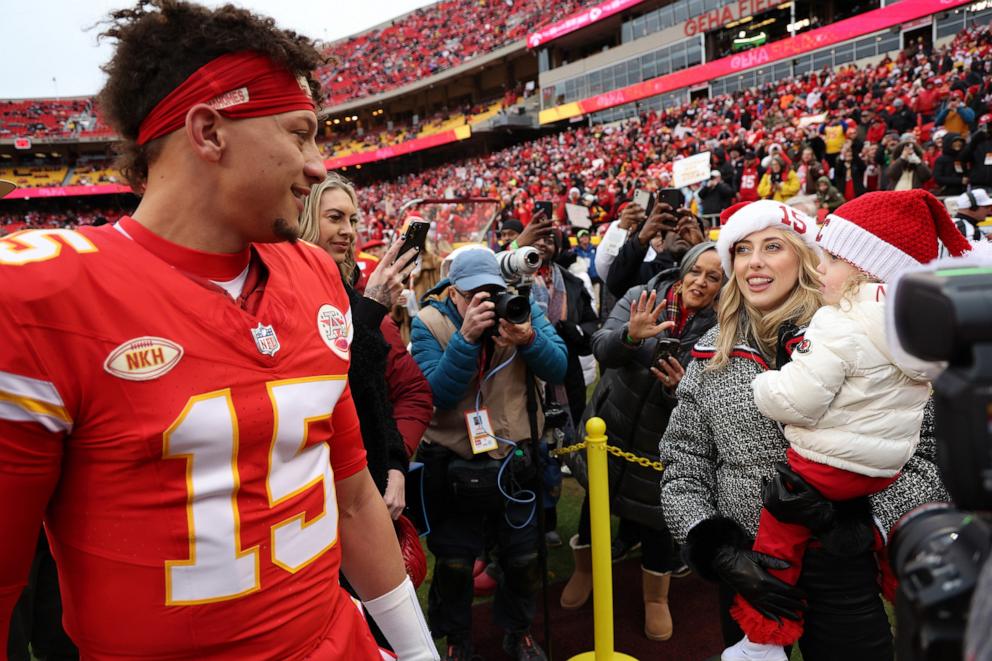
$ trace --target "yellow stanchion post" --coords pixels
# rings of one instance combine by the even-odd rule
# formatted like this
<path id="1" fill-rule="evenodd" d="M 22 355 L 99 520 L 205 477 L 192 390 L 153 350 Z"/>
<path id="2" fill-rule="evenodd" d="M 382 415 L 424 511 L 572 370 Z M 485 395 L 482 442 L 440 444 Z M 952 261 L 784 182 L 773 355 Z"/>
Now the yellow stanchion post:
<path id="1" fill-rule="evenodd" d="M 614 651 L 611 539 L 606 444 L 606 424 L 601 418 L 595 417 L 586 422 L 586 443 L 590 512 L 593 582 L 594 628 L 594 651 L 583 653 L 573 657 L 570 661 L 637 661 L 634 657 Z"/>

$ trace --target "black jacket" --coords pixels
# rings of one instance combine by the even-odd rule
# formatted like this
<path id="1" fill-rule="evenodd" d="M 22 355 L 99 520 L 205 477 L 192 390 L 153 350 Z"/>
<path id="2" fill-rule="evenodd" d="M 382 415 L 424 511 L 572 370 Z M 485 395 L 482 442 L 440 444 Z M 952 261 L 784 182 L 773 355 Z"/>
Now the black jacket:
<path id="1" fill-rule="evenodd" d="M 367 455 L 368 469 L 380 493 L 384 493 L 389 469 L 407 471 L 408 461 L 402 437 L 397 428 L 385 378 L 387 359 L 390 347 L 381 333 L 379 326 L 387 311 L 385 307 L 364 297 L 348 286 L 347 290 L 352 311 L 354 327 L 348 380 L 358 417 L 362 436 Z"/>
<path id="2" fill-rule="evenodd" d="M 851 161 L 850 171 L 848 171 L 848 164 L 838 156 L 834 164 L 834 172 L 833 181 L 834 185 L 840 193 L 846 197 L 846 187 L 848 178 L 852 179 L 853 183 L 854 196 L 860 196 L 865 192 L 864 177 L 866 166 L 865 162 L 856 154 Z"/>
<path id="3" fill-rule="evenodd" d="M 966 187 L 962 180 L 967 175 L 963 150 L 954 150 L 952 146 L 954 141 L 961 138 L 958 133 L 951 132 L 944 135 L 942 154 L 936 159 L 934 167 L 934 179 L 940 188 L 938 194 L 945 195 L 959 195 L 964 192 Z M 954 164 L 958 164 L 962 171 L 958 172 Z"/>
<path id="4" fill-rule="evenodd" d="M 565 269 L 559 267 L 563 278 L 566 294 L 567 305 L 566 318 L 556 324 L 555 329 L 566 345 L 567 353 L 567 369 L 564 384 L 568 399 L 568 406 L 574 422 L 579 420 L 585 407 L 586 387 L 579 356 L 588 355 L 592 352 L 591 339 L 598 326 L 598 318 L 592 306 L 591 298 L 582 280 Z"/>
<path id="5" fill-rule="evenodd" d="M 623 246 L 611 266 L 606 281 L 607 287 L 614 296 L 621 297 L 632 287 L 643 284 L 659 273 L 677 266 L 677 262 L 671 254 L 666 251 L 657 254 L 654 260 L 650 262 L 643 262 L 649 247 L 642 245 L 635 233 Z"/>
<path id="6" fill-rule="evenodd" d="M 973 134 L 965 151 L 965 159 L 970 165 L 969 180 L 972 187 L 983 188 L 988 192 L 992 185 L 992 139 L 986 131 L 978 131 Z"/>
<path id="7" fill-rule="evenodd" d="M 702 214 L 707 215 L 718 214 L 728 207 L 732 204 L 735 193 L 733 189 L 722 180 L 716 185 L 711 187 L 705 183 L 700 189 L 698 193 L 702 203 Z"/>
<path id="8" fill-rule="evenodd" d="M 630 313 L 630 304 L 645 291 L 656 291 L 660 301 L 678 280 L 678 270 L 672 269 L 657 275 L 645 285 L 632 288 L 615 306 L 603 328 L 596 332 L 593 339 L 593 352 L 604 371 L 585 413 L 585 419 L 597 416 L 604 419 L 610 444 L 653 461 L 659 461 L 659 442 L 667 426 L 669 417 L 677 402 L 673 393 L 664 388 L 649 370 L 657 342 L 649 338 L 638 349 L 624 345 L 622 338 Z M 660 475 L 657 471 L 627 462 L 611 455 L 609 467 L 612 498 L 611 513 L 634 520 L 655 529 L 664 527 L 659 491 Z M 708 308 L 696 314 L 687 322 L 680 339 L 679 361 L 685 366 L 691 361 L 691 348 L 703 333 L 716 323 L 715 310 Z M 667 331 L 658 337 L 668 336 Z"/>

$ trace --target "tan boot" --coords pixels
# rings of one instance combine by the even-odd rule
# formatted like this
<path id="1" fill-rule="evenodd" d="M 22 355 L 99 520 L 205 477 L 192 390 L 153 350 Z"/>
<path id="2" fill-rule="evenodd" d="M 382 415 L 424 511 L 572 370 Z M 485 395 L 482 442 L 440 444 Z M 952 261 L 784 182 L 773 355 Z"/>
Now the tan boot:
<path id="1" fill-rule="evenodd" d="M 569 542 L 573 555 L 575 567 L 572 574 L 562 592 L 560 602 L 562 608 L 571 610 L 581 608 L 588 600 L 592 591 L 592 566 L 591 545 L 578 545 L 578 535 L 574 535 Z"/>
<path id="2" fill-rule="evenodd" d="M 668 603 L 668 597 L 671 573 L 661 574 L 642 568 L 643 594 L 645 609 L 645 634 L 648 639 L 656 641 L 664 641 L 670 639 L 673 633 L 673 624 Z"/>

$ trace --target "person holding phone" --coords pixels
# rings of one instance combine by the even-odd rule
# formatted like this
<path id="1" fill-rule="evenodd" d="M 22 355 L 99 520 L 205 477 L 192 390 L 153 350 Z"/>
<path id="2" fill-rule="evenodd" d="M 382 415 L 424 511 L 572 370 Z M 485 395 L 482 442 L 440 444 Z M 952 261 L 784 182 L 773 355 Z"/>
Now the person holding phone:
<path id="1" fill-rule="evenodd" d="M 399 330 L 387 313 L 398 298 L 415 264 L 419 249 L 411 249 L 399 256 L 405 242 L 399 239 L 389 247 L 370 276 L 363 296 L 353 288 L 359 273 L 354 259 L 359 215 L 357 194 L 350 181 L 333 171 L 320 183 L 312 187 L 299 220 L 301 238 L 324 248 L 337 264 L 349 299 L 354 330 L 348 376 L 356 408 L 370 472 L 394 522 L 400 517 L 405 507 L 405 480 L 409 461 L 430 421 L 433 411 L 430 387 L 400 338 Z"/>
<path id="2" fill-rule="evenodd" d="M 691 247 L 703 242 L 704 238 L 702 225 L 697 217 L 687 209 L 674 207 L 659 197 L 650 215 L 623 245 L 610 268 L 606 280 L 608 289 L 617 297 L 621 297 L 632 287 L 643 284 L 659 273 L 678 266 L 682 258 Z"/>
<path id="3" fill-rule="evenodd" d="M 655 462 L 659 456 L 658 440 L 664 433 L 669 415 L 676 405 L 675 390 L 690 359 L 691 346 L 716 322 L 714 304 L 724 278 L 714 242 L 696 244 L 685 253 L 681 266 L 659 273 L 646 284 L 631 288 L 617 303 L 603 327 L 592 336 L 593 352 L 604 372 L 584 414 L 584 421 L 595 416 L 605 419 L 610 444 Z M 670 534 L 665 526 L 658 496 L 658 472 L 610 457 L 611 492 L 615 495 L 613 512 L 637 527 L 642 544 L 642 590 L 645 607 L 645 635 L 652 640 L 667 640 L 672 634 L 673 626 L 667 602 L 671 572 L 681 566 Z M 588 498 L 580 511 L 579 532 L 570 542 L 575 562 L 575 570 L 561 595 L 563 608 L 579 608 L 589 597 L 592 586 Z M 572 455 L 575 475 L 581 482 L 586 477 L 584 455 Z"/>

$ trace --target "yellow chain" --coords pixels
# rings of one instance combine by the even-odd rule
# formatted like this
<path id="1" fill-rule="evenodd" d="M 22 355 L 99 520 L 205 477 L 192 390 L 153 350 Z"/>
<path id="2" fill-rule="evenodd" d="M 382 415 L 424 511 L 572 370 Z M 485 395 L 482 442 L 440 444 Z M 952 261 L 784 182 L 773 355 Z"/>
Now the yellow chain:
<path id="1" fill-rule="evenodd" d="M 661 472 L 665 469 L 661 461 L 652 461 L 644 457 L 640 457 L 632 453 L 624 451 L 611 445 L 606 445 L 606 450 L 610 453 L 618 457 L 647 468 L 652 468 L 657 471 Z M 587 447 L 586 441 L 576 444 L 556 449 L 550 451 L 550 455 L 555 457 L 575 452 Z"/>
<path id="2" fill-rule="evenodd" d="M 572 453 L 586 448 L 587 445 L 585 441 L 569 446 L 565 446 L 559 449 L 554 449 L 549 451 L 549 454 L 554 457 Z"/>

